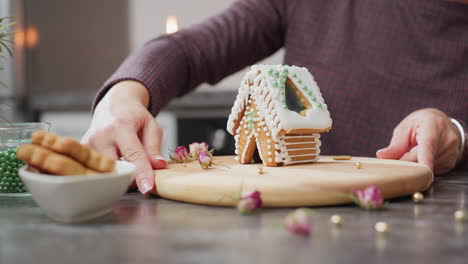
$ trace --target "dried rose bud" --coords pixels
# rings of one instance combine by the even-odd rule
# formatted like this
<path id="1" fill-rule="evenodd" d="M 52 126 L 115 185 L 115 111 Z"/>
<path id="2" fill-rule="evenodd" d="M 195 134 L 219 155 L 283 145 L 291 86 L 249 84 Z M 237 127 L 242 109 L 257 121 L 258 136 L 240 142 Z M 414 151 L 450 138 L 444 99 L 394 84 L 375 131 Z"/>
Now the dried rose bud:
<path id="1" fill-rule="evenodd" d="M 188 159 L 188 152 L 185 146 L 180 146 L 176 148 L 171 159 L 179 163 L 182 163 L 187 161 Z"/>
<path id="2" fill-rule="evenodd" d="M 203 169 L 206 169 L 212 165 L 212 158 L 211 154 L 202 152 L 200 153 L 198 153 L 198 160 L 200 164 Z"/>
<path id="3" fill-rule="evenodd" d="M 252 191 L 244 192 L 241 197 L 237 205 L 238 211 L 244 214 L 246 214 L 251 213 L 256 210 L 262 207 L 262 203 L 261 194 L 258 190 L 254 190 Z"/>
<path id="4" fill-rule="evenodd" d="M 209 147 L 207 143 L 203 142 L 200 143 L 196 142 L 191 143 L 193 144 L 189 144 L 189 146 L 190 156 L 194 158 L 197 157 L 199 153 L 208 153 L 209 151 Z"/>
<path id="5" fill-rule="evenodd" d="M 384 204 L 384 200 L 381 192 L 376 185 L 369 185 L 368 187 L 363 190 L 356 190 L 354 193 L 356 199 L 358 204 L 359 205 L 364 208 L 368 210 L 380 209 L 383 208 Z"/>
<path id="6" fill-rule="evenodd" d="M 284 225 L 287 230 L 294 234 L 303 235 L 309 235 L 312 231 L 312 223 L 309 209 L 303 208 L 299 208 L 287 215 L 285 219 L 284 220 Z"/>

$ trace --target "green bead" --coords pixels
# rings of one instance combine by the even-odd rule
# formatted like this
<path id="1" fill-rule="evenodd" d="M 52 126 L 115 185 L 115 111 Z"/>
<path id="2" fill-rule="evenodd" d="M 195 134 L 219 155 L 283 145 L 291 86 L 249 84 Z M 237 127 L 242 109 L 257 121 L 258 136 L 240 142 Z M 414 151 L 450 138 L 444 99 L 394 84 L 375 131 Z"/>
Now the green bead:
<path id="1" fill-rule="evenodd" d="M 317 105 L 318 108 L 321 108 L 322 106 L 321 102 L 320 104 L 319 102 Z"/>
<path id="2" fill-rule="evenodd" d="M 273 87 L 278 87 L 278 82 L 274 81 L 276 82 L 273 82 L 273 85 L 272 83 Z"/>
<path id="3" fill-rule="evenodd" d="M 296 72 L 295 74 L 294 72 L 292 75 L 293 78 L 296 78 L 297 76 Z"/>
<path id="4" fill-rule="evenodd" d="M 288 69 L 286 68 L 284 68 L 284 72 L 287 73 L 288 73 Z"/>
<path id="5" fill-rule="evenodd" d="M 283 96 L 281 99 L 281 102 L 285 103 L 283 102 L 285 102 L 285 98 Z"/>
<path id="6" fill-rule="evenodd" d="M 303 90 L 307 90 L 309 88 L 305 85 L 303 86 L 302 87 Z"/>
<path id="7" fill-rule="evenodd" d="M 283 72 L 282 76 L 286 78 L 288 75 L 287 71 Z"/>
<path id="8" fill-rule="evenodd" d="M 281 89 L 284 89 L 285 88 L 285 84 L 283 82 L 280 86 Z"/>
<path id="9" fill-rule="evenodd" d="M 308 90 L 310 91 L 307 91 L 307 93 L 309 96 L 312 95 L 312 91 Z"/>
<path id="10" fill-rule="evenodd" d="M 17 183 L 16 182 L 12 182 L 10 185 L 13 187 L 16 187 L 17 185 Z"/>
<path id="11" fill-rule="evenodd" d="M 285 105 L 283 105 L 283 109 L 287 109 L 287 106 Z"/>
<path id="12" fill-rule="evenodd" d="M 281 83 L 285 83 L 286 81 L 286 79 L 285 78 L 281 78 L 280 82 L 281 80 Z"/>
<path id="13" fill-rule="evenodd" d="M 248 129 L 251 130 L 253 129 L 253 124 L 251 123 L 248 124 Z"/>
<path id="14" fill-rule="evenodd" d="M 279 71 L 275 71 L 274 74 L 275 76 L 279 77 L 280 74 Z"/>
<path id="15" fill-rule="evenodd" d="M 5 171 L 4 176 L 9 177 L 11 177 L 11 173 L 9 171 Z"/>
<path id="16" fill-rule="evenodd" d="M 18 183 L 21 182 L 20 178 L 18 177 L 17 177 L 13 180 L 16 180 L 14 181 Z"/>
<path id="17" fill-rule="evenodd" d="M 316 101 L 316 97 L 312 96 L 311 95 L 311 100 L 314 101 Z"/>
<path id="18" fill-rule="evenodd" d="M 302 84 L 302 80 L 298 79 L 300 80 L 296 81 L 300 84 Z"/>
<path id="19" fill-rule="evenodd" d="M 269 69 L 268 72 L 269 75 L 272 75 L 273 73 L 273 69 Z"/>

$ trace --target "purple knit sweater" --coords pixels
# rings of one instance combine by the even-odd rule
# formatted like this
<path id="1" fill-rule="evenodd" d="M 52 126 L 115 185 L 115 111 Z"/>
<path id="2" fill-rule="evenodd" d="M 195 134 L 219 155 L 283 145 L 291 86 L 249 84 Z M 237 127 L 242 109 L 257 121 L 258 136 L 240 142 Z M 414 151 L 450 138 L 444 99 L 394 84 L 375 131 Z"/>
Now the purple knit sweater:
<path id="1" fill-rule="evenodd" d="M 426 107 L 435 107 L 466 124 L 468 123 L 468 5 L 438 0 L 268 0 L 240 0 L 233 3 L 230 8 L 198 25 L 152 40 L 127 59 L 99 91 L 95 103 L 99 101 L 112 85 L 122 80 L 137 80 L 147 87 L 151 96 L 150 111 L 155 115 L 173 98 L 187 93 L 203 82 L 214 84 L 229 75 L 270 55 L 282 47 L 286 49 L 284 64 L 307 67 L 316 79 L 333 118 L 333 127 L 330 133 L 323 135 L 322 154 L 332 153 L 373 156 L 376 150 L 387 145 L 391 138 L 394 127 L 411 112 Z"/>

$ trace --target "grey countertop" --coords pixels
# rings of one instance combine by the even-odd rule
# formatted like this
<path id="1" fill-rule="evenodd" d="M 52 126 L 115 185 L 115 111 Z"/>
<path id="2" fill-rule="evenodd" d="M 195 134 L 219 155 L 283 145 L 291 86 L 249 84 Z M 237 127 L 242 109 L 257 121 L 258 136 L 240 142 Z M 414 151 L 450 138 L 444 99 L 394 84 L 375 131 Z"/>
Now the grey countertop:
<path id="1" fill-rule="evenodd" d="M 463 168 L 443 177 L 436 177 L 434 184 L 425 194 L 426 198 L 422 204 L 414 204 L 409 197 L 389 201 L 388 210 L 371 212 L 364 211 L 354 206 L 343 206 L 314 208 L 313 223 L 314 227 L 313 234 L 308 237 L 290 235 L 281 226 L 281 220 L 292 209 L 264 209 L 250 216 L 243 216 L 232 208 L 216 208 L 175 202 L 153 197 L 147 198 L 135 193 L 126 194 L 114 207 L 113 213 L 95 222 L 78 225 L 62 225 L 49 220 L 30 197 L 17 198 L 0 197 L 0 264 L 21 263 L 193 263 L 468 263 L 468 222 L 460 223 L 454 220 L 453 213 L 460 208 L 468 209 L 464 199 L 468 194 L 468 168 Z M 390 224 L 393 230 L 386 236 L 375 234 L 374 223 L 384 220 Z M 345 224 L 340 228 L 333 227 L 329 220 L 332 214 L 342 215 Z"/>

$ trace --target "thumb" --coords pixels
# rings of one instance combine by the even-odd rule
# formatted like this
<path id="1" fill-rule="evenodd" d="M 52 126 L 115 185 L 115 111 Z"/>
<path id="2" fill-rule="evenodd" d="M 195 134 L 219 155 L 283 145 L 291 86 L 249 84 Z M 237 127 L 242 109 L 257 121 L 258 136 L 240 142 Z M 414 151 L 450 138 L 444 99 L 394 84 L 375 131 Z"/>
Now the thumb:
<path id="1" fill-rule="evenodd" d="M 385 148 L 378 150 L 376 154 L 377 158 L 388 159 L 400 159 L 404 154 L 410 150 L 412 146 L 410 144 L 411 142 L 410 137 L 412 128 L 403 124 L 399 124 L 394 130 L 390 144 Z"/>
<path id="2" fill-rule="evenodd" d="M 143 130 L 142 140 L 143 146 L 147 154 L 153 169 L 163 169 L 167 167 L 167 163 L 163 156 L 161 155 L 160 148 L 162 140 L 163 132 L 155 120 L 151 117 L 147 124 Z"/>

